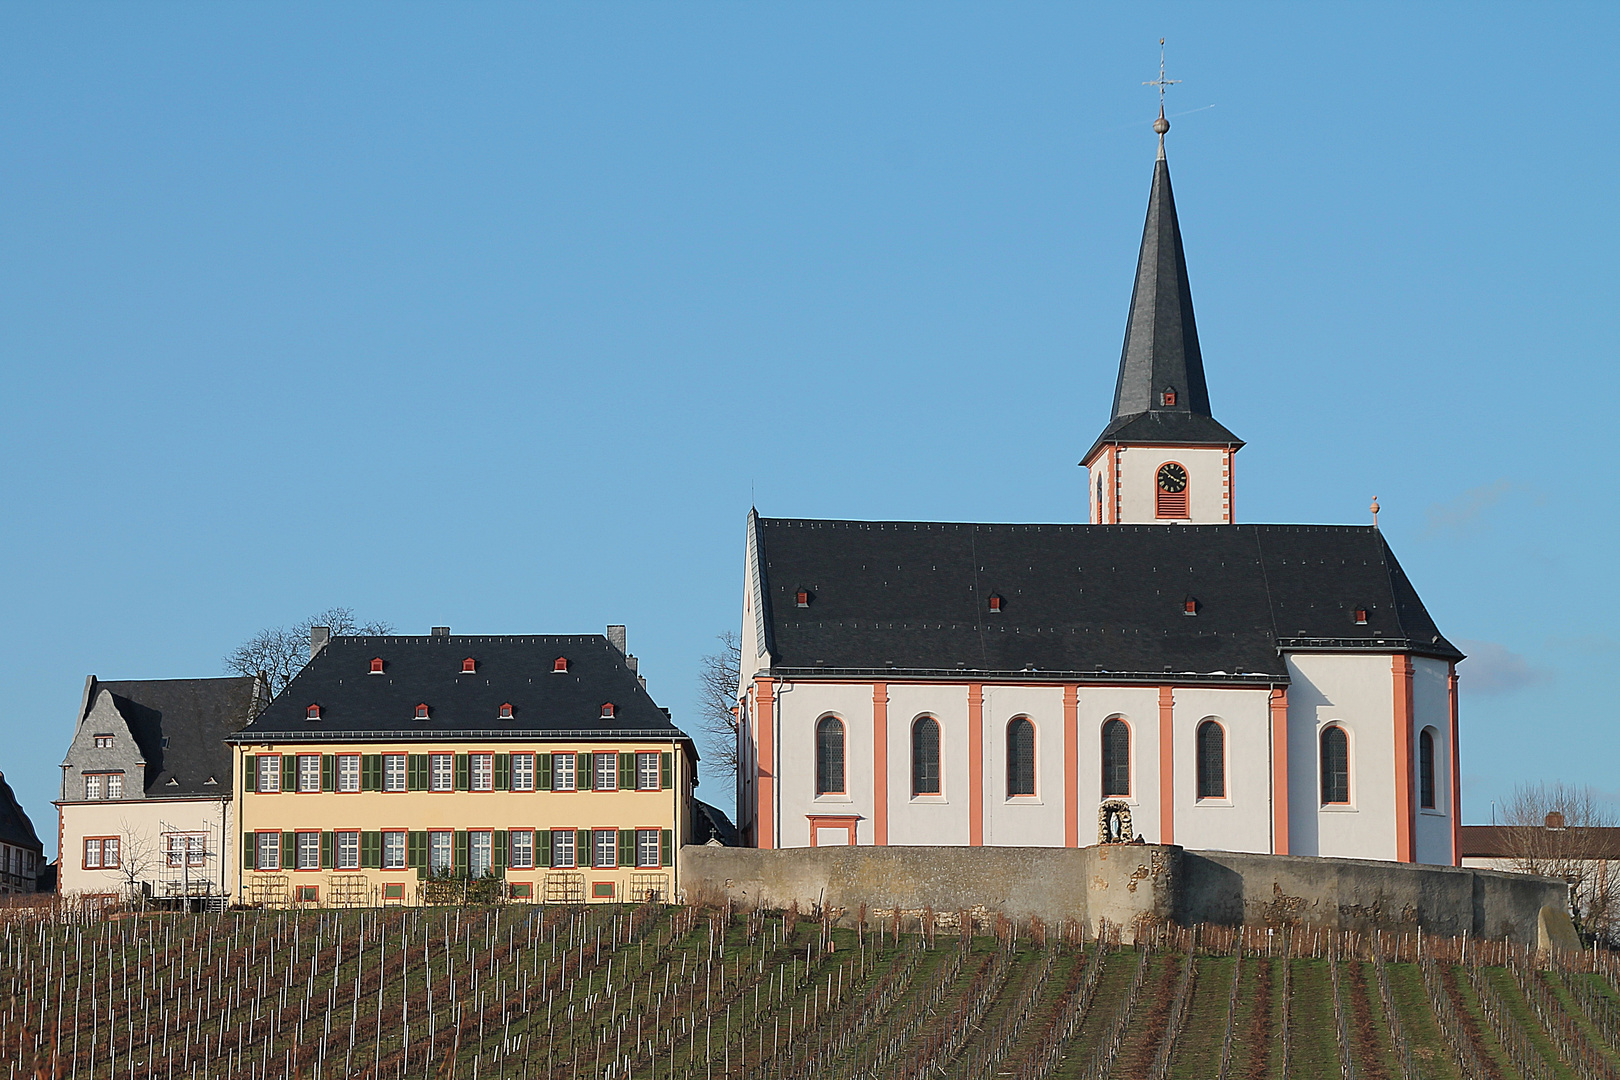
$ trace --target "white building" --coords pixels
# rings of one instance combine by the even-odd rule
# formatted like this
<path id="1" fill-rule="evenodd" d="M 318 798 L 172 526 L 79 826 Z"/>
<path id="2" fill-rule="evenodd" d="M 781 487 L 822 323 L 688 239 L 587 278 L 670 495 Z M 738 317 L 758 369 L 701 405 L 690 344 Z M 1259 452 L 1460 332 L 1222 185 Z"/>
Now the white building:
<path id="1" fill-rule="evenodd" d="M 131 899 L 138 895 L 165 904 L 195 906 L 227 897 L 235 826 L 230 747 L 224 742 L 264 706 L 260 682 L 250 677 L 100 682 L 92 675 L 87 679 L 71 745 L 62 766 L 58 890 L 78 898 Z"/>
<path id="2" fill-rule="evenodd" d="M 1457 864 L 1457 650 L 1439 633 L 1376 527 L 1234 524 L 1234 456 L 1243 444 L 1211 415 L 1162 135 L 1110 422 L 1087 454 L 1089 523 L 1030 525 L 748 519 L 742 645 L 738 821 L 743 843 L 767 848 L 826 844 L 1083 845 L 1111 834 L 1200 848 Z"/>

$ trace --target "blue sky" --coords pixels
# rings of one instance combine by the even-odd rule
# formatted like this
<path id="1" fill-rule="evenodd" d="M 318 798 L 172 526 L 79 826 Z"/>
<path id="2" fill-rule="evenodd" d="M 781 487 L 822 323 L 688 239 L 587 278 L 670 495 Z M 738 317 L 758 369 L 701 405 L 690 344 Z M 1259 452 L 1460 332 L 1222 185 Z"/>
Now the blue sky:
<path id="1" fill-rule="evenodd" d="M 1597 96 L 1620 42 L 1617 8 L 1534 5 L 815 5 L 10 5 L 0 8 L 0 520 L 6 616 L 0 620 L 1 767 L 49 840 L 56 780 L 85 678 L 206 677 L 243 637 L 337 603 L 410 632 L 583 632 L 624 621 L 655 698 L 690 717 L 698 660 L 739 617 L 743 522 L 751 497 L 767 515 L 1003 521 L 1085 520 L 1081 455 L 1107 419 L 1152 164 L 1158 38 L 1169 38 L 1171 157 L 1215 414 L 1241 436 L 1236 511 L 1247 522 L 1363 522 L 1376 494 L 1388 538 L 1444 631 L 1475 655 L 1463 668 L 1464 819 L 1482 822 L 1519 779 L 1592 783 L 1617 803 L 1615 481 L 1616 110 Z"/>

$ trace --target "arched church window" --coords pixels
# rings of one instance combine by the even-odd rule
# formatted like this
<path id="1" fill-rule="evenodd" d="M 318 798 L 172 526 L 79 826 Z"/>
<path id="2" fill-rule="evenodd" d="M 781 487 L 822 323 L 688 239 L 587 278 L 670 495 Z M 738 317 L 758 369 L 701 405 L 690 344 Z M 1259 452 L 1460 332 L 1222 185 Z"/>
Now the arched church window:
<path id="1" fill-rule="evenodd" d="M 916 720 L 912 729 L 912 795 L 937 795 L 941 792 L 940 753 L 940 728 L 936 719 L 925 716 Z"/>
<path id="2" fill-rule="evenodd" d="M 1105 722 L 1102 729 L 1102 794 L 1106 797 L 1121 796 L 1128 797 L 1131 793 L 1130 746 L 1130 729 L 1125 721 L 1116 717 Z"/>
<path id="3" fill-rule="evenodd" d="M 1222 799 L 1226 797 L 1225 733 L 1223 727 L 1215 720 L 1205 720 L 1197 728 L 1196 741 L 1197 797 L 1201 799 Z"/>
<path id="4" fill-rule="evenodd" d="M 1186 468 L 1177 462 L 1167 462 L 1160 467 L 1156 475 L 1156 518 L 1184 518 L 1188 516 L 1188 492 L 1189 480 Z"/>
<path id="5" fill-rule="evenodd" d="M 1345 804 L 1350 802 L 1348 737 L 1343 728 L 1335 725 L 1323 729 L 1320 738 L 1321 777 L 1321 800 L 1323 804 Z"/>
<path id="6" fill-rule="evenodd" d="M 1035 730 L 1031 721 L 1023 717 L 1012 719 L 1007 728 L 1007 791 L 1009 796 L 1030 796 L 1035 794 Z"/>
<path id="7" fill-rule="evenodd" d="M 1099 470 L 1096 480 L 1096 521 L 1099 525 L 1104 522 L 1103 503 L 1103 476 Z"/>
<path id="8" fill-rule="evenodd" d="M 845 731 L 843 723 L 837 717 L 827 716 L 818 721 L 816 736 L 816 778 L 818 795 L 845 793 Z"/>
<path id="9" fill-rule="evenodd" d="M 1420 806 L 1425 809 L 1435 809 L 1436 802 L 1435 732 L 1433 728 L 1425 728 L 1419 735 L 1419 770 Z"/>

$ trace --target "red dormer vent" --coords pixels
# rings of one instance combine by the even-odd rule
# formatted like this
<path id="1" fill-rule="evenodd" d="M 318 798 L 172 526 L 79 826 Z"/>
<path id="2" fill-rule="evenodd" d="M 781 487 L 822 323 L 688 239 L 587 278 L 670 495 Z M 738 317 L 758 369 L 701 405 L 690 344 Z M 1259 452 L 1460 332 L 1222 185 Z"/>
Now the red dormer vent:
<path id="1" fill-rule="evenodd" d="M 1191 616 L 1197 615 L 1199 606 L 1198 602 L 1195 598 L 1189 597 L 1184 602 L 1184 614 Z"/>
<path id="2" fill-rule="evenodd" d="M 1003 598 L 993 593 L 988 599 L 988 608 L 991 613 L 1000 613 L 1003 609 Z"/>
<path id="3" fill-rule="evenodd" d="M 612 719 L 615 715 L 615 705 L 610 702 L 602 704 L 601 711 L 601 718 L 606 719 Z"/>
<path id="4" fill-rule="evenodd" d="M 474 673 L 476 670 L 476 662 L 474 658 L 468 657 L 463 660 L 461 671 L 464 673 Z"/>
<path id="5" fill-rule="evenodd" d="M 427 704 L 423 703 L 418 705 L 415 710 L 415 719 L 421 721 L 429 720 L 429 708 Z"/>
<path id="6" fill-rule="evenodd" d="M 1160 396 L 1161 400 L 1161 405 L 1165 407 L 1173 407 L 1176 405 L 1177 393 L 1173 387 L 1166 387 L 1162 392 Z"/>
<path id="7" fill-rule="evenodd" d="M 369 674 L 384 674 L 384 660 L 380 657 L 375 657 L 370 662 Z"/>
<path id="8" fill-rule="evenodd" d="M 809 606 L 810 596 L 808 590 L 801 588 L 796 591 L 795 597 L 796 607 L 801 608 L 806 608 Z"/>
<path id="9" fill-rule="evenodd" d="M 1366 609 L 1357 608 L 1354 612 L 1354 617 L 1356 625 L 1366 625 L 1368 621 Z"/>
<path id="10" fill-rule="evenodd" d="M 509 703 L 503 703 L 499 709 L 499 718 L 505 720 L 509 720 L 513 718 L 513 706 Z"/>
<path id="11" fill-rule="evenodd" d="M 553 672 L 562 673 L 569 671 L 569 660 L 565 657 L 560 656 L 555 659 L 554 663 Z"/>
<path id="12" fill-rule="evenodd" d="M 306 710 L 306 720 L 311 721 L 317 721 L 321 719 L 322 711 L 320 704 L 310 704 Z"/>

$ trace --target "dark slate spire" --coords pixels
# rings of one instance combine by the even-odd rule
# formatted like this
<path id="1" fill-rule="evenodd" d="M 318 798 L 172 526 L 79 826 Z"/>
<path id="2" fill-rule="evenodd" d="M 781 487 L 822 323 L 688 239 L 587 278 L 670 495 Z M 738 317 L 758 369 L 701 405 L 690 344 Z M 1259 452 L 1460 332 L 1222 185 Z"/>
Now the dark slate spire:
<path id="1" fill-rule="evenodd" d="M 1197 333 L 1187 269 L 1163 141 L 1169 123 L 1162 118 L 1155 124 L 1160 140 L 1117 382 L 1111 421 L 1086 459 L 1105 443 L 1117 443 L 1239 446 L 1242 442 L 1212 418 Z"/>

